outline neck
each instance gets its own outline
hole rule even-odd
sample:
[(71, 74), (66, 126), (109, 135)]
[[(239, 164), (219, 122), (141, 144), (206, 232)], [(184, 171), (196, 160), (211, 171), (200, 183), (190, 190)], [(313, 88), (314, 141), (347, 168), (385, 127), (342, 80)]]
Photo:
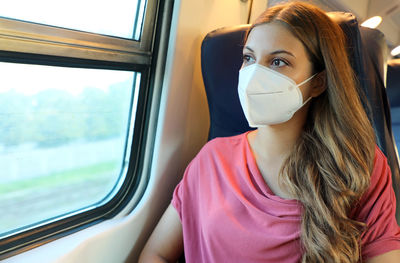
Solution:
[(258, 128), (257, 130), (249, 134), (249, 140), (252, 147), (256, 154), (260, 157), (265, 160), (270, 160), (286, 158), (290, 153), (301, 134), (303, 130), (304, 122), (305, 120), (302, 118), (292, 118), (291, 120), (285, 123), (263, 127)]

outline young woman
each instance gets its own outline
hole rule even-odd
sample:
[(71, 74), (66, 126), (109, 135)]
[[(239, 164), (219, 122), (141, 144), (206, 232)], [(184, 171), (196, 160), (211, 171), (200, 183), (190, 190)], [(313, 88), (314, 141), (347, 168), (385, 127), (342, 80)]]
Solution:
[(243, 110), (250, 125), (259, 129), (232, 137), (215, 139), (207, 143), (187, 168), (184, 177), (175, 190), (172, 203), (166, 211), (142, 252), (139, 262), (175, 262), (184, 249), (187, 262), (362, 262), (400, 262), (400, 229), (395, 220), (395, 199), (392, 187), (390, 170), (385, 157), (375, 144), (374, 133), (357, 94), (356, 83), (346, 52), (344, 36), (340, 28), (321, 10), (309, 4), (297, 2), (276, 6), (268, 9), (255, 21), (248, 33), (243, 51), (243, 65), (240, 71), (238, 91)]

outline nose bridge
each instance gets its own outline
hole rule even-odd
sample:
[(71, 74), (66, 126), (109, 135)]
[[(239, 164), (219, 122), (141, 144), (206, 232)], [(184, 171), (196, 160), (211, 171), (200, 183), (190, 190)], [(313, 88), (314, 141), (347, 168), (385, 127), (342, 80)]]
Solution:
[(266, 54), (261, 53), (261, 55), (259, 55), (257, 61), (255, 62), (263, 66), (268, 67), (269, 61), (269, 55), (268, 53)]

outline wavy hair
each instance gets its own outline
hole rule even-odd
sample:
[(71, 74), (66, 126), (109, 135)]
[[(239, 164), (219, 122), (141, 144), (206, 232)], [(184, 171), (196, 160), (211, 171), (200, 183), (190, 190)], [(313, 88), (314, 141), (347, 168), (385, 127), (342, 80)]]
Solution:
[(277, 21), (285, 26), (302, 42), (313, 65), (313, 71), (324, 74), (326, 89), (323, 93), (312, 101), (303, 132), (290, 154), (283, 164), (279, 176), (279, 183), (303, 204), (303, 208), (300, 239), (302, 246), (302, 262), (357, 262), (361, 260), (360, 238), (365, 225), (351, 218), (351, 209), (358, 201), (369, 186), (374, 157), (375, 137), (373, 129), (363, 107), (357, 91), (358, 85), (348, 58), (345, 46), (345, 37), (339, 25), (332, 21), (322, 9), (303, 2), (293, 2), (271, 7), (258, 17), (247, 33), (246, 40), (250, 30), (258, 25)]

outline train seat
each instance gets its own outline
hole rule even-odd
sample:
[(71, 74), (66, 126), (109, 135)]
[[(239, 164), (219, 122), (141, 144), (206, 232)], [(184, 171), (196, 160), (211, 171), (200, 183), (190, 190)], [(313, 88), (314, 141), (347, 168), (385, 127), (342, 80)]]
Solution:
[[(231, 136), (242, 133), (250, 129), (242, 111), (237, 93), (238, 73), (242, 63), (242, 52), (244, 35), (249, 25), (232, 26), (215, 30), (206, 35), (202, 43), (201, 52), (201, 62), (203, 78), (209, 107), (210, 121), (209, 140), (216, 137)], [(361, 88), (359, 92), (364, 104), (367, 113), (375, 130), (378, 145), (387, 157), (394, 178), (399, 177), (399, 165), (392, 135), (390, 116), (390, 111), (384, 85), (385, 58), (382, 51), (384, 38), (380, 31), (360, 29), (356, 17), (350, 13), (336, 12), (329, 12), (328, 15), (338, 23), (339, 23), (346, 35), (350, 61), (360, 84)], [(397, 205), (396, 221), (400, 222), (400, 193), (396, 191)], [(396, 190), (400, 188), (400, 184), (397, 180), (393, 180)]]
[(397, 149), (400, 149), (400, 59), (393, 59), (388, 62), (387, 75), (386, 89), (388, 97), (390, 104), (391, 117), (393, 133), (397, 145)]

